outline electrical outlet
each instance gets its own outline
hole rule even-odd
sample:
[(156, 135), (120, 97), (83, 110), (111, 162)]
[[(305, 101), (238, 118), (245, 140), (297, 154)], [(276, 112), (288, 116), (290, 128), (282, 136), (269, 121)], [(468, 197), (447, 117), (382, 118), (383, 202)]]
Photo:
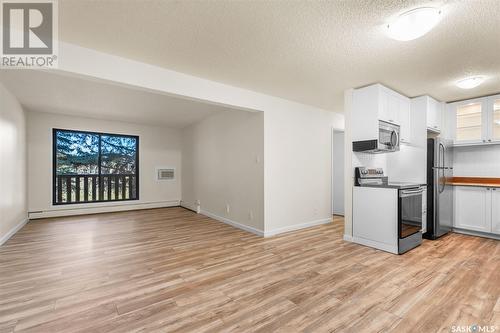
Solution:
[(250, 210), (248, 215), (249, 219), (249, 220), (253, 220), (254, 216), (253, 212), (254, 211)]
[(230, 206), (227, 202), (226, 204), (226, 214), (229, 214), (230, 210)]

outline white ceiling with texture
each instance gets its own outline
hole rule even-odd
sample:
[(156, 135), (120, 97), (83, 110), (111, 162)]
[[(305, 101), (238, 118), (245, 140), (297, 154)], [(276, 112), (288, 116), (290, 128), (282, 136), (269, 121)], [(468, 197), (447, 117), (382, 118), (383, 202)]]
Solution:
[[(125, 0), (115, 1), (61, 0), (59, 4), (59, 35), (62, 40), (86, 47), (137, 60), (220, 82), (336, 111), (343, 111), (343, 89), (381, 82), (411, 97), (427, 93), (441, 100), (447, 101), (500, 92), (500, 0), (440, 1), (363, 0), (337, 1), (199, 1)], [(407, 42), (399, 42), (387, 38), (382, 29), (391, 17), (415, 7), (429, 4), (443, 8), (443, 19), (437, 27), (422, 38)], [(455, 81), (466, 75), (484, 74), (490, 77), (483, 85), (471, 90), (462, 90), (454, 86)]]
[(125, 87), (94, 80), (88, 80), (70, 76), (55, 74), (48, 71), (20, 70), (1, 70), (0, 75), (0, 80), (18, 99), (27, 110), (89, 117), (103, 119), (153, 125), (163, 125), (174, 128), (182, 128), (194, 123), (215, 112), (234, 111), (231, 109), (200, 102), (182, 99), (152, 92)]

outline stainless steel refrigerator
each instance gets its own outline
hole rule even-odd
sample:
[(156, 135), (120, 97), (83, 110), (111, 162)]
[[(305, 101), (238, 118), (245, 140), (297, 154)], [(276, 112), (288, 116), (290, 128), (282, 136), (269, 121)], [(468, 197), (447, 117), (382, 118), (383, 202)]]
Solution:
[(447, 180), (453, 176), (453, 150), (452, 141), (439, 138), (430, 138), (427, 142), (427, 231), (422, 237), (429, 239), (435, 239), (451, 231), (453, 223), (453, 190), (452, 186), (447, 184)]

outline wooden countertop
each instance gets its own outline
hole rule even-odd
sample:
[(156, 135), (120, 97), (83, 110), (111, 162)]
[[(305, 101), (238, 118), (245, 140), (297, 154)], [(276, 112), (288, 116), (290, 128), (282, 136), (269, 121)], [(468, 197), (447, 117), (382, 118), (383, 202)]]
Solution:
[(471, 186), (492, 187), (500, 187), (500, 178), (475, 177), (452, 177), (446, 182), (449, 184), (455, 186)]

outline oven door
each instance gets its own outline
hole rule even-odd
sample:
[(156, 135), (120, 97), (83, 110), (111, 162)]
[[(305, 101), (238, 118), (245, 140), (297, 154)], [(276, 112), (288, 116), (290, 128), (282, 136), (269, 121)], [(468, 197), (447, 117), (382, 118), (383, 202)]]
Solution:
[(395, 151), (399, 150), (399, 126), (381, 121), (379, 121), (379, 149), (387, 150), (391, 151)]
[(405, 189), (399, 191), (399, 209), (398, 226), (399, 238), (403, 239), (417, 233), (421, 232), (423, 220), (423, 198), (424, 186), (419, 188)]

